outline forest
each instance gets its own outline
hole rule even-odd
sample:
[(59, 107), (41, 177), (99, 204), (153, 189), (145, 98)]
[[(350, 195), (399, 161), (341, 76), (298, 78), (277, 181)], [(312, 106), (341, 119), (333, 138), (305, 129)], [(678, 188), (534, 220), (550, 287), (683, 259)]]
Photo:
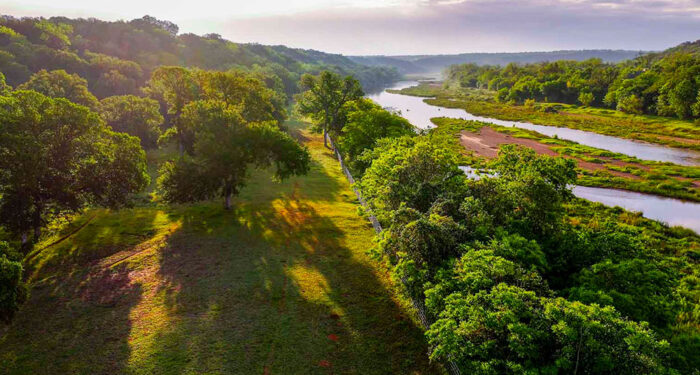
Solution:
[[(177, 25), (148, 16), (127, 22), (60, 18), (4, 18), (0, 22), (0, 367), (7, 374), (347, 373), (408, 374), (476, 374), (697, 374), (700, 364), (700, 237), (690, 229), (669, 226), (634, 213), (575, 198), (571, 189), (579, 177), (573, 159), (539, 154), (525, 146), (503, 145), (492, 160), (469, 160), (455, 145), (452, 123), (421, 131), (394, 110), (383, 108), (364, 95), (400, 78), (396, 68), (363, 66), (342, 56), (285, 47), (230, 43), (217, 35), (179, 34)], [(635, 111), (684, 118), (700, 118), (700, 60), (690, 53), (651, 54), (618, 64), (564, 61), (503, 67), (464, 65), (449, 68), (447, 85), (495, 90), (498, 100), (521, 102), (532, 100), (607, 106), (628, 111), (633, 100)], [(470, 163), (491, 173), (471, 180), (459, 167)], [(368, 219), (375, 220), (383, 230), (375, 232)]]
[(617, 64), (605, 63), (599, 59), (592, 59), (580, 62), (572, 61), (556, 61), (521, 65), (513, 63), (503, 66), (467, 64), (450, 66), (445, 72), (447, 84), (465, 88), (481, 88), (496, 91), (495, 98), (501, 102), (523, 103), (527, 101), (562, 103), (609, 108), (632, 114), (643, 114), (692, 119), (700, 118), (700, 98), (698, 94), (700, 71), (700, 40), (683, 44), (659, 53), (646, 54)]

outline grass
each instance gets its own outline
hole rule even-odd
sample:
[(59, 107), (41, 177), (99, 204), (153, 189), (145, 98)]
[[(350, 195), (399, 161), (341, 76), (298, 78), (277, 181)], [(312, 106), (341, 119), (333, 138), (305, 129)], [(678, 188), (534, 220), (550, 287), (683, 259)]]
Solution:
[(442, 373), (437, 366), (428, 362), (423, 334), (407, 302), (399, 298), (387, 273), (365, 253), (373, 244), (374, 233), (368, 222), (357, 215), (356, 199), (330, 152), (323, 148), (321, 138), (304, 130), (304, 124), (294, 121), (290, 125), (312, 152), (313, 164), (310, 174), (280, 183), (271, 182), (269, 171), (255, 172), (231, 211), (224, 211), (220, 202), (175, 206), (152, 204), (116, 211), (94, 209), (56, 226), (26, 259), (28, 281), (32, 287), (31, 296), (11, 326), (0, 331), (0, 368), (3, 374), (423, 374)]
[[(584, 130), (617, 137), (640, 140), (652, 143), (700, 151), (700, 123), (665, 117), (628, 114), (615, 110), (555, 103), (539, 103), (533, 106), (520, 106), (504, 103), (498, 103), (493, 100), (494, 95), (493, 91), (474, 89), (445, 89), (436, 85), (423, 84), (415, 87), (400, 90), (401, 94), (435, 98), (425, 100), (429, 104), (451, 108), (461, 108), (475, 115), (491, 117), (511, 121), (524, 121), (542, 125), (556, 126)], [(550, 113), (543, 111), (548, 107), (556, 107), (557, 113)]]
[(500, 126), (488, 123), (448, 118), (436, 118), (431, 120), (438, 126), (431, 131), (434, 137), (439, 138), (451, 145), (452, 148), (464, 154), (466, 158), (465, 163), (476, 166), (483, 166), (484, 161), (465, 151), (459, 142), (459, 136), (462, 131), (478, 132), (483, 126), (488, 126), (499, 132), (508, 134), (514, 137), (531, 139), (547, 145), (554, 151), (564, 156), (600, 165), (604, 169), (594, 170), (578, 168), (579, 178), (577, 183), (581, 185), (622, 189), (694, 201), (700, 201), (700, 187), (692, 182), (700, 179), (700, 167), (682, 166), (674, 164), (642, 160), (621, 154), (595, 148), (556, 138), (549, 137), (533, 131), (517, 128)]

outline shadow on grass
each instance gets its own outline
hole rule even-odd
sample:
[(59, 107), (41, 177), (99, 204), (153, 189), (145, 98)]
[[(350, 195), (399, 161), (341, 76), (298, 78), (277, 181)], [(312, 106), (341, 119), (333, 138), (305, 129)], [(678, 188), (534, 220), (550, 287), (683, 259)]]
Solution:
[(163, 298), (174, 323), (158, 333), (147, 350), (151, 353), (138, 367), (144, 373), (179, 373), (200, 372), (250, 374), (298, 374), (331, 373), (384, 374), (433, 373), (438, 371), (428, 363), (422, 333), (397, 303), (361, 252), (351, 250), (346, 245), (345, 231), (339, 228), (329, 216), (320, 213), (312, 206), (291, 196), (267, 205), (240, 204), (232, 213), (215, 208), (204, 221), (201, 214), (178, 216), (183, 224), (182, 230), (170, 237), (162, 255), (160, 267), (161, 277), (169, 287)]
[(310, 174), (280, 184), (270, 182), (268, 172), (255, 172), (232, 211), (224, 211), (218, 203), (176, 207), (147, 207), (115, 212), (105, 211), (73, 235), (67, 227), (58, 236), (72, 234), (59, 243), (33, 255), (29, 267), (33, 287), (32, 296), (10, 328), (0, 332), (0, 368), (10, 374), (179, 374), (183, 373), (280, 374), (352, 373), (361, 374), (413, 374), (440, 373), (427, 359), (424, 337), (363, 252), (371, 245), (372, 232), (368, 223), (355, 214), (354, 195), (344, 184), (330, 151), (313, 147), (314, 159)]

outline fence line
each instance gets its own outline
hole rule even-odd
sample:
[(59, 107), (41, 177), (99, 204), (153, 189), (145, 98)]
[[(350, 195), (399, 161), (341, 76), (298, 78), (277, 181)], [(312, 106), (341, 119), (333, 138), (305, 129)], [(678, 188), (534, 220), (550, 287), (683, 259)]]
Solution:
[[(371, 209), (362, 196), (360, 191), (354, 186), (355, 181), (351, 173), (345, 164), (339, 151), (336, 147), (332, 139), (328, 136), (328, 141), (336, 156), (341, 167), (342, 171), (350, 183), (352, 188), (355, 193), (358, 200), (365, 211), (376, 233), (380, 234), (383, 229), (375, 215), (373, 214)], [(410, 299), (412, 304), (418, 315), (420, 321), (425, 330), (429, 329), (432, 323), (429, 320), (427, 316), (424, 301), (411, 297)], [(446, 371), (451, 375), (460, 375), (460, 369), (454, 361), (448, 361), (444, 363)], [(401, 277), (401, 282), (405, 285), (407, 280), (403, 277)]]

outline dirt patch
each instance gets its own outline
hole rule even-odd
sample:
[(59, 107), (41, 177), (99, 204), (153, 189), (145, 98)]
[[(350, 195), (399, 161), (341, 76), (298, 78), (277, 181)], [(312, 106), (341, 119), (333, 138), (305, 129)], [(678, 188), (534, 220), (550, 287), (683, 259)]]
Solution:
[(477, 155), (488, 158), (495, 158), (498, 153), (499, 146), (503, 144), (517, 144), (532, 148), (539, 154), (544, 154), (554, 156), (559, 155), (547, 146), (534, 140), (514, 137), (503, 133), (498, 132), (489, 127), (484, 126), (480, 129), (479, 133), (475, 133), (464, 131), (461, 134), (461, 144), (466, 148), (475, 152)]
[(478, 133), (462, 131), (460, 139), (461, 144), (467, 149), (472, 151), (479, 156), (487, 158), (495, 158), (498, 153), (499, 146), (505, 144), (516, 144), (532, 148), (538, 154), (542, 154), (552, 156), (561, 156), (575, 160), (579, 168), (593, 171), (598, 170), (604, 170), (616, 176), (635, 179), (640, 177), (629, 173), (607, 170), (603, 164), (594, 163), (560, 154), (553, 150), (549, 146), (535, 140), (523, 138), (513, 137), (507, 134), (501, 133), (489, 127), (485, 126), (480, 129)]

